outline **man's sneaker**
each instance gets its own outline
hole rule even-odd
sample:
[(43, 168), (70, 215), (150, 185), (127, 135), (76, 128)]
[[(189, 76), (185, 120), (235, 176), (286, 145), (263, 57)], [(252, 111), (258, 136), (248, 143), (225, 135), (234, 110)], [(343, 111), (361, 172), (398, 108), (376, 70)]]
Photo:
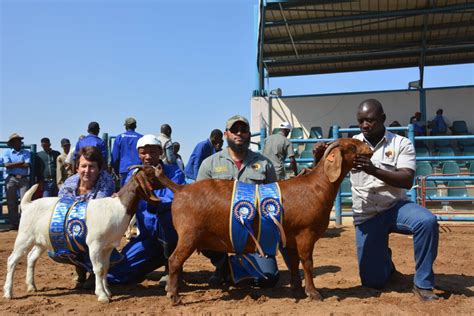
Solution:
[(439, 297), (430, 289), (424, 289), (418, 288), (415, 284), (412, 291), (416, 297), (417, 297), (422, 301), (432, 301), (439, 300)]

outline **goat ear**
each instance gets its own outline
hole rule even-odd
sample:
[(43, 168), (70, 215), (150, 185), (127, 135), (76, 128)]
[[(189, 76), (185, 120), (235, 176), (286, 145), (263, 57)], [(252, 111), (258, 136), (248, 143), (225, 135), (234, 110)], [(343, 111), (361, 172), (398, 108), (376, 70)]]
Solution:
[(142, 174), (137, 174), (136, 178), (137, 178), (139, 184), (144, 194), (143, 198), (148, 201), (151, 202), (157, 203), (161, 202), (161, 199), (155, 195), (154, 191), (150, 184), (146, 181), (144, 174), (145, 173), (140, 173)]
[(342, 164), (342, 157), (340, 149), (336, 147), (326, 156), (324, 163), (324, 171), (326, 175), (331, 183), (335, 182), (339, 178), (341, 174)]

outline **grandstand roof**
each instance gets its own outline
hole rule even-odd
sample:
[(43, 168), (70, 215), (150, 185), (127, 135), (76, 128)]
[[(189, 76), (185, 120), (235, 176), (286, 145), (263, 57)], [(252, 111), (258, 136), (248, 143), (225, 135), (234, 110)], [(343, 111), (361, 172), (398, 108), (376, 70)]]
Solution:
[(258, 59), (260, 71), (265, 68), (269, 77), (360, 71), (367, 70), (444, 65), (474, 62), (474, 0), (363, 0), (359, 1), (341, 0), (320, 0), (316, 1), (286, 0), (262, 0), (259, 27), (259, 50)]

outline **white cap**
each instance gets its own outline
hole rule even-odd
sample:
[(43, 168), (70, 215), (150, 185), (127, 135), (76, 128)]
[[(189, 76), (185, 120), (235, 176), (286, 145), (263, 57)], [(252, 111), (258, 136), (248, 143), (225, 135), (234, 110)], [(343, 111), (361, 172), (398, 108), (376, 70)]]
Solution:
[(290, 130), (292, 129), (292, 125), (288, 122), (282, 122), (279, 127), (281, 129), (286, 129)]
[(153, 146), (153, 145), (162, 146), (160, 140), (158, 140), (155, 136), (151, 134), (148, 134), (143, 136), (138, 140), (137, 145), (137, 149), (144, 147), (148, 145)]

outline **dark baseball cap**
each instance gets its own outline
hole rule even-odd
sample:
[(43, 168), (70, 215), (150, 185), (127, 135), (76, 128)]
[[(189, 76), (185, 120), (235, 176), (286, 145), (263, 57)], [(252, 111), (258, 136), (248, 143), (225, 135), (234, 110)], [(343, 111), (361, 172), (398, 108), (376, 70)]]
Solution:
[(70, 145), (70, 143), (69, 139), (65, 138), (64, 138), (62, 139), (61, 140), (61, 146)]

